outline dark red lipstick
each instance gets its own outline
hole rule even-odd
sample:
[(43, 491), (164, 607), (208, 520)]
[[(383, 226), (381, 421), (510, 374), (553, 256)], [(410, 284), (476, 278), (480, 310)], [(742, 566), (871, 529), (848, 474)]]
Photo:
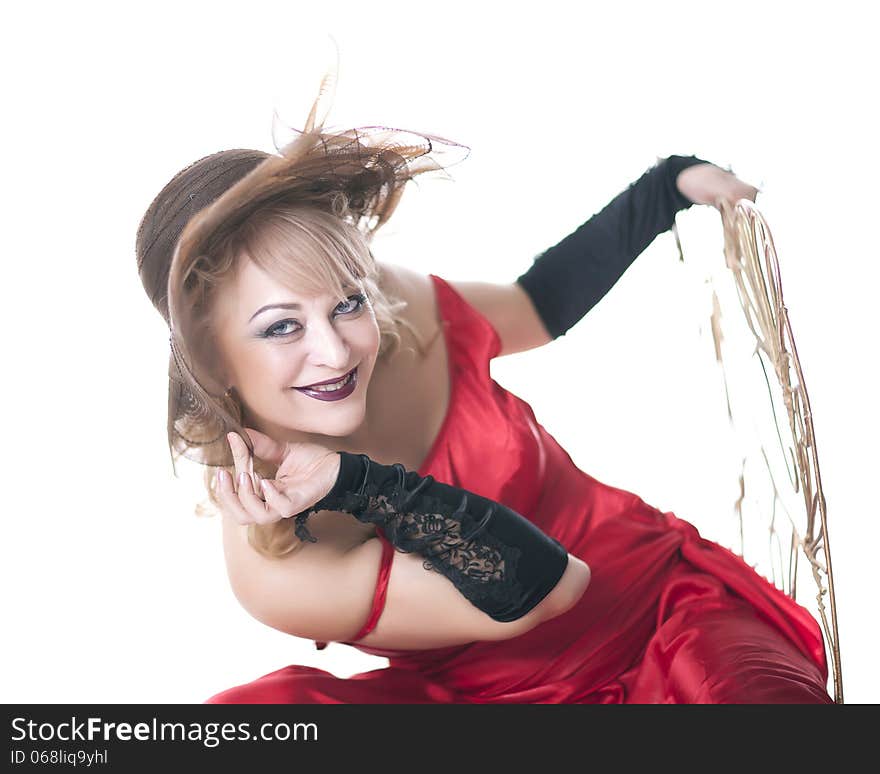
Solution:
[[(298, 391), (313, 398), (324, 401), (335, 401), (340, 400), (352, 394), (356, 388), (357, 384), (357, 367), (343, 377), (339, 378), (326, 380), (312, 384), (306, 387), (294, 387)], [(336, 383), (337, 382), (343, 382), (343, 386), (332, 390), (317, 390), (312, 388)]]

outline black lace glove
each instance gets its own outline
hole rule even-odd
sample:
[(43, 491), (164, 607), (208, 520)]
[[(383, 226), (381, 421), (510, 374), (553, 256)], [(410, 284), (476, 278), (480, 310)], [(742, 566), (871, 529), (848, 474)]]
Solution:
[(314, 513), (321, 510), (341, 511), (352, 515), (360, 521), (379, 525), (390, 543), (402, 552), (415, 552), (425, 557), (424, 566), (446, 576), (468, 600), (495, 620), (503, 622), (514, 621), (528, 613), (554, 588), (566, 569), (569, 554), (564, 546), (519, 514), (503, 505), (466, 490), (438, 482), (430, 475), (423, 477), (397, 463), (390, 466), (379, 464), (366, 455), (338, 452), (341, 457), (338, 477), (330, 492), (310, 508), (294, 517), (296, 534), (301, 540), (316, 542), (304, 523)]

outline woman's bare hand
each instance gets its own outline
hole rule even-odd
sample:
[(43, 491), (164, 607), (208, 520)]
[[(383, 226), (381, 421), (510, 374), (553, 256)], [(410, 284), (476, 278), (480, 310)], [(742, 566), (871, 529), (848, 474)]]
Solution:
[(720, 210), (720, 201), (724, 200), (733, 205), (739, 200), (744, 198), (754, 202), (759, 191), (757, 188), (737, 178), (734, 174), (709, 163), (701, 163), (687, 168), (678, 174), (676, 184), (680, 192), (691, 201), (697, 204), (711, 204)]
[[(338, 476), (340, 459), (339, 454), (318, 444), (310, 443), (281, 443), (251, 428), (245, 428), (253, 444), (255, 455), (277, 466), (276, 476), (274, 480), (260, 479), (253, 471), (253, 462), (245, 442), (235, 433), (227, 433), (236, 469), (235, 482), (224, 470), (217, 470), (217, 493), (224, 510), (241, 524), (266, 524), (294, 516), (313, 505), (329, 493)], [(255, 483), (262, 491), (258, 493), (255, 489)]]

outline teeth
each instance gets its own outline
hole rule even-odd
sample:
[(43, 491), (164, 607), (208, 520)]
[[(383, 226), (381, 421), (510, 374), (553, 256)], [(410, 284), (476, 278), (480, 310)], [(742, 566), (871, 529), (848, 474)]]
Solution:
[(308, 388), (313, 391), (335, 391), (341, 389), (349, 383), (353, 377), (353, 372), (338, 382), (326, 385), (322, 385)]

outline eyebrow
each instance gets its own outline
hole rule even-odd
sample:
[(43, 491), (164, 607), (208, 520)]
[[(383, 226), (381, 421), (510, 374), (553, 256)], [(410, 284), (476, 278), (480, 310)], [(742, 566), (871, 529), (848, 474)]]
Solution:
[(296, 303), (285, 303), (283, 304), (274, 304), (266, 305), (257, 310), (249, 319), (249, 322), (262, 313), (271, 309), (288, 309), (297, 310), (301, 309), (301, 305)]
[[(273, 309), (278, 309), (299, 310), (303, 307), (297, 303), (289, 302), (287, 303), (271, 304), (265, 305), (257, 310), (248, 320), (249, 323), (259, 315), (266, 311)], [(360, 288), (350, 285), (344, 286), (344, 291), (360, 292)]]

